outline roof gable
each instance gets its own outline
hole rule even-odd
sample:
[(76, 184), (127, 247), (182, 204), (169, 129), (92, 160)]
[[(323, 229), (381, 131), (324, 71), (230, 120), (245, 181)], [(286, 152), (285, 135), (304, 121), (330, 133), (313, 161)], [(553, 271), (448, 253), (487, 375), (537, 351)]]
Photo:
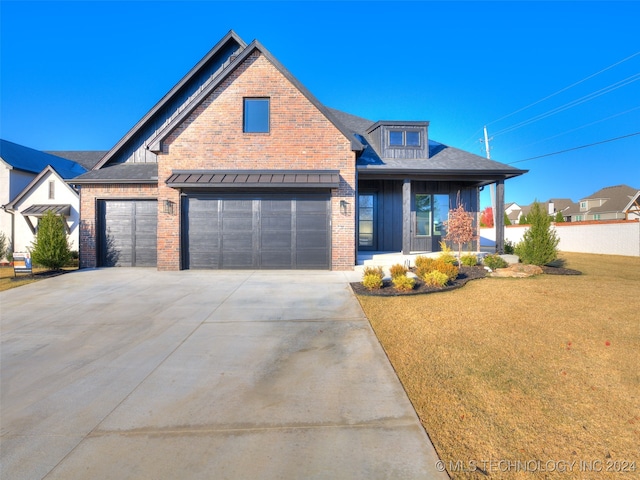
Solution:
[(162, 150), (162, 142), (191, 115), (200, 104), (226, 79), (256, 51), (265, 56), (270, 63), (289, 81), (351, 142), (351, 148), (355, 151), (361, 151), (364, 147), (355, 136), (354, 132), (345, 127), (334, 115), (333, 111), (325, 106), (305, 87), (258, 41), (254, 41), (232, 60), (228, 66), (222, 71), (216, 79), (207, 85), (185, 106), (183, 110), (164, 127), (149, 143), (148, 148), (152, 151), (158, 153)]
[[(171, 88), (167, 94), (139, 120), (92, 169), (97, 170), (110, 163), (122, 163), (129, 156), (135, 157), (136, 150), (146, 150), (148, 140), (156, 135), (175, 115), (179, 114), (181, 108), (188, 99), (198, 94), (201, 89), (205, 87), (207, 83), (215, 80), (217, 72), (221, 71), (240, 50), (245, 48), (246, 44), (232, 29), (175, 85)], [(155, 156), (151, 162), (155, 162)]]
[(62, 184), (77, 197), (79, 197), (78, 193), (72, 188), (67, 183), (56, 171), (51, 165), (47, 165), (13, 200), (5, 207), (9, 210), (14, 210), (19, 203), (30, 195), (36, 190), (43, 180), (50, 176), (54, 176)]
[(76, 177), (86, 172), (85, 168), (76, 162), (27, 147), (5, 140), (0, 140), (0, 158), (12, 168), (37, 174), (41, 172), (49, 165), (53, 166), (59, 175), (66, 180)]

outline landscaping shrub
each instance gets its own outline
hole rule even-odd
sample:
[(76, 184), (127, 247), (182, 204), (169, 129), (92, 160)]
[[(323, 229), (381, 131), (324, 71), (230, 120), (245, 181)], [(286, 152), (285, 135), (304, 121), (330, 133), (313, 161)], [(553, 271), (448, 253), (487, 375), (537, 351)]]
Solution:
[(364, 268), (363, 273), (363, 277), (370, 276), (370, 275), (379, 277), (382, 281), (384, 274), (382, 267), (376, 267), (368, 266)]
[(36, 236), (32, 243), (31, 256), (34, 263), (53, 270), (58, 270), (69, 261), (71, 255), (63, 217), (55, 214), (51, 211), (47, 211), (39, 221)]
[(405, 276), (408, 270), (404, 265), (398, 264), (394, 264), (390, 269), (390, 274), (392, 279), (394, 279), (401, 276)]
[(442, 258), (434, 259), (422, 257), (426, 259), (416, 263), (416, 273), (421, 279), (435, 270), (446, 275), (449, 279), (453, 280), (458, 277), (459, 269), (455, 265), (445, 262)]
[(504, 245), (504, 253), (507, 254), (514, 254), (515, 252), (515, 247), (514, 243), (508, 240), (505, 240)]
[(430, 286), (442, 287), (446, 285), (449, 280), (446, 274), (435, 270), (422, 277), (425, 283)]
[(426, 266), (431, 264), (431, 262), (435, 261), (432, 258), (423, 256), (417, 256), (415, 259), (415, 265), (416, 269), (424, 268)]
[(476, 266), (478, 262), (478, 259), (476, 255), (470, 254), (466, 254), (461, 257), (460, 262), (461, 265), (472, 267), (472, 266)]
[(457, 261), (455, 257), (451, 248), (449, 248), (445, 241), (441, 241), (440, 244), (441, 251), (439, 255), (438, 259), (446, 263), (452, 264), (456, 264)]
[(362, 282), (363, 286), (369, 290), (379, 289), (382, 287), (383, 283), (382, 277), (376, 274), (365, 274)]
[(508, 266), (508, 263), (501, 257), (497, 254), (492, 254), (484, 256), (483, 263), (492, 270), (494, 270), (497, 268), (504, 268)]
[(0, 259), (4, 258), (8, 250), (8, 243), (7, 238), (4, 232), (0, 232)]
[(400, 291), (410, 291), (414, 289), (415, 283), (415, 279), (411, 277), (404, 275), (398, 275), (400, 276), (393, 277), (392, 281), (395, 288)]
[(538, 202), (535, 201), (527, 217), (530, 227), (523, 235), (523, 239), (515, 248), (515, 252), (523, 263), (541, 266), (546, 264), (556, 259), (558, 254), (557, 247), (559, 240), (555, 231), (551, 227), (551, 219)]

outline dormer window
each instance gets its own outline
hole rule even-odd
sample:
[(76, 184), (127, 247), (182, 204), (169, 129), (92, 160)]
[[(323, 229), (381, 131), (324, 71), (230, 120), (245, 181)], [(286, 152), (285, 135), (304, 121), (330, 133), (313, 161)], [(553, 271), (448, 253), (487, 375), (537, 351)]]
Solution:
[(389, 130), (389, 147), (421, 147), (420, 135), (420, 131), (412, 130), (393, 130)]

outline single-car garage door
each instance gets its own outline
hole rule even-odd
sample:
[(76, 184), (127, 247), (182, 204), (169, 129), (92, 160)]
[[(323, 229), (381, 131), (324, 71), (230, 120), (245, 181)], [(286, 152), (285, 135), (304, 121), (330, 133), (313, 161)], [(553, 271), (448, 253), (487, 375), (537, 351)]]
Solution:
[(329, 269), (331, 244), (330, 225), (330, 194), (322, 194), (308, 194), (218, 195), (190, 194), (183, 201), (183, 264), (186, 269)]
[(157, 200), (101, 200), (98, 204), (99, 234), (98, 257), (100, 266), (156, 266), (157, 262)]

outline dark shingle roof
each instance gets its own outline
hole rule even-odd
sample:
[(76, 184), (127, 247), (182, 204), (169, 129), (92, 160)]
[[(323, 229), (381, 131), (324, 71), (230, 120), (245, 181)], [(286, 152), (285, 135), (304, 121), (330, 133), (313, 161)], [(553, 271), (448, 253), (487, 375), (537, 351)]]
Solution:
[(90, 170), (106, 155), (107, 151), (46, 151), (46, 153), (73, 161), (83, 166), (86, 170)]
[(87, 169), (76, 162), (27, 147), (5, 140), (0, 140), (0, 158), (15, 169), (38, 174), (49, 165), (52, 166), (61, 177), (66, 180), (76, 177), (84, 173)]
[(92, 170), (78, 177), (73, 179), (73, 184), (118, 183), (157, 183), (158, 179), (158, 165), (155, 163), (124, 163), (111, 166), (105, 166), (98, 170)]

